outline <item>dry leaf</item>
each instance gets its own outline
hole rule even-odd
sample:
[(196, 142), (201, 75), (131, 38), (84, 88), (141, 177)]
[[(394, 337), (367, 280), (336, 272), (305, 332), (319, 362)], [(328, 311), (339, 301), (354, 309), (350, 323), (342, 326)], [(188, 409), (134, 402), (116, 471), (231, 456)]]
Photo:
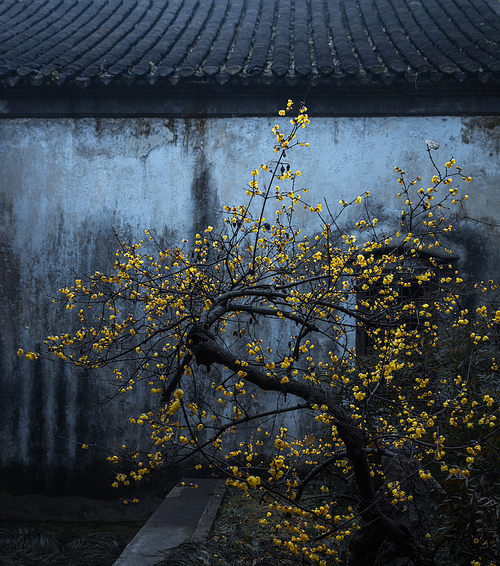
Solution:
[(308, 446), (312, 444), (315, 440), (315, 435), (312, 433), (308, 435), (305, 440), (305, 445)]
[(160, 263), (164, 261), (169, 257), (172, 252), (172, 250), (171, 249), (167, 249), (160, 255), (162, 255), (162, 259), (161, 257)]

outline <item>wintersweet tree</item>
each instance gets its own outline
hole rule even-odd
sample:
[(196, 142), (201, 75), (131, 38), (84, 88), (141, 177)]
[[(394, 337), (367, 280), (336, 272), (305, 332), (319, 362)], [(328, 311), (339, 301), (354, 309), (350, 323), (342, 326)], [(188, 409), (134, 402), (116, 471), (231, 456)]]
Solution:
[[(291, 120), (290, 134), (273, 127), (275, 160), (252, 171), (239, 205), (226, 204), (222, 226), (204, 228), (193, 241), (168, 249), (147, 230), (145, 243), (121, 244), (112, 270), (76, 280), (75, 285), (60, 290), (68, 307), (79, 319), (79, 330), (48, 337), (47, 351), (61, 360), (112, 378), (117, 397), (133, 395), (138, 384), (146, 382), (151, 393), (141, 414), (127, 416), (132, 423), (150, 428), (150, 445), (142, 452), (125, 448), (108, 458), (118, 466), (114, 487), (132, 484), (151, 472), (180, 463), (227, 477), (227, 483), (263, 498), (262, 524), (280, 549), (305, 563), (394, 564), (438, 564), (497, 564), (499, 504), (488, 489), (494, 480), (498, 441), (495, 398), (500, 310), (494, 310), (495, 283), (462, 281), (450, 256), (451, 213), (462, 210), (469, 196), (461, 189), (471, 180), (452, 159), (439, 168), (433, 161), (433, 142), (426, 147), (436, 172), (432, 179), (410, 178), (397, 166), (395, 184), (401, 206), (392, 228), (382, 234), (371, 212), (368, 191), (350, 202), (318, 203), (299, 183), (300, 172), (291, 168), (289, 153), (305, 145), (297, 136), (310, 121), (304, 104), (292, 119), (292, 102), (279, 114)], [(294, 430), (283, 422), (299, 422)]]

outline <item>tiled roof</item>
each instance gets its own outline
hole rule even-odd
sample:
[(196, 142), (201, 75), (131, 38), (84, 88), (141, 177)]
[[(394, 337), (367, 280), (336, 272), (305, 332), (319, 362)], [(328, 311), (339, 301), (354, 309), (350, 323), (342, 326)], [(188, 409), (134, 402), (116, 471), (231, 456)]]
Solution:
[(92, 83), (148, 83), (211, 82), (271, 83), (282, 80), (291, 85), (299, 82), (356, 81), (362, 85), (374, 82), (389, 85), (396, 81), (426, 80), (436, 82), (445, 77), (453, 77), (458, 81), (472, 80), (484, 83), (500, 77), (500, 0), (31, 0), (0, 0), (0, 80), (7, 88), (28, 82), (36, 86), (74, 82), (83, 88)]

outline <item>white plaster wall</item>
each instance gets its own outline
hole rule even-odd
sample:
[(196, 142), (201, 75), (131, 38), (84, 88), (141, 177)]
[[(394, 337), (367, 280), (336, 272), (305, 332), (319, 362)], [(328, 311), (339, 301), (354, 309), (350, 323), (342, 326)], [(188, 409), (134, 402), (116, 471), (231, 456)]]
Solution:
[[(97, 270), (105, 271), (112, 261), (116, 247), (115, 232), (128, 241), (141, 239), (146, 228), (155, 232), (165, 243), (174, 244), (210, 224), (217, 224), (222, 205), (245, 202), (244, 191), (252, 169), (274, 159), (272, 126), (278, 122), (285, 133), (289, 124), (287, 118), (181, 119), (5, 119), (0, 122), (0, 223), (2, 266), (0, 274), (0, 396), (4, 414), (2, 436), (5, 448), (0, 452), (0, 465), (7, 475), (21, 469), (40, 476), (39, 484), (71, 484), (66, 475), (77, 477), (96, 462), (65, 439), (106, 441), (113, 448), (127, 432), (115, 423), (125, 421), (121, 415), (137, 412), (130, 399), (125, 407), (101, 410), (93, 404), (99, 395), (95, 384), (76, 380), (69, 370), (42, 364), (38, 368), (14, 355), (19, 346), (39, 345), (47, 334), (60, 330), (60, 319), (65, 313), (53, 308), (50, 301), (60, 287), (71, 284), (76, 275)], [(303, 172), (298, 185), (309, 188), (308, 199), (316, 204), (326, 199), (335, 207), (340, 199), (350, 200), (370, 190), (370, 205), (381, 220), (380, 230), (398, 211), (396, 164), (411, 176), (422, 175), (424, 187), (434, 173), (426, 152), (425, 139), (432, 139), (442, 146), (432, 155), (440, 166), (453, 156), (475, 180), (470, 188), (469, 214), (482, 221), (456, 235), (463, 264), (476, 275), (487, 276), (499, 272), (495, 249), (499, 230), (484, 223), (496, 224), (500, 207), (500, 119), (493, 117), (428, 117), (390, 118), (313, 118), (301, 136), (311, 147), (295, 149), (288, 154), (292, 168)], [(317, 228), (305, 225), (306, 232)]]

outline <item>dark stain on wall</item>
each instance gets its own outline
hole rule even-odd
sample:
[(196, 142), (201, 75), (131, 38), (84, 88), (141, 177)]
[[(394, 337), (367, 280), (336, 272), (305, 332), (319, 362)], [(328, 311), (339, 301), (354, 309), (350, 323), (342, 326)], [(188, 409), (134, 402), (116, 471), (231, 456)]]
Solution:
[(492, 278), (496, 278), (498, 275), (497, 258), (494, 258), (493, 264), (489, 259), (490, 255), (488, 251), (486, 242), (488, 241), (482, 229), (476, 225), (459, 224), (453, 232), (453, 244), (460, 247), (464, 250), (459, 258), (458, 263), (461, 273), (473, 280), (486, 280)]
[(194, 173), (191, 191), (194, 202), (194, 206), (193, 229), (200, 233), (212, 222), (217, 211), (217, 196), (211, 179), (210, 166), (204, 159), (204, 155), (200, 155), (197, 161)]
[(44, 386), (45, 379), (41, 360), (37, 360), (33, 362), (33, 369), (31, 383), (31, 393), (30, 412), (28, 425), (29, 429), (29, 447), (30, 461), (38, 464), (38, 468), (33, 477), (33, 487), (40, 488), (44, 483), (44, 474), (47, 464), (47, 448), (44, 444), (44, 408), (47, 393)]
[(55, 413), (53, 417), (55, 428), (53, 432), (54, 450), (55, 462), (51, 462), (52, 476), (52, 483), (56, 492), (58, 485), (64, 485), (66, 482), (66, 472), (65, 468), (71, 468), (73, 464), (68, 454), (68, 439), (70, 432), (68, 425), (69, 412), (72, 410), (70, 401), (68, 397), (68, 381), (65, 370), (65, 364), (58, 363), (55, 369), (55, 379), (57, 384), (54, 392), (55, 396)]
[(177, 125), (178, 121), (174, 119), (166, 119), (164, 120), (163, 121), (163, 126), (169, 130), (172, 135), (174, 145), (175, 144), (176, 145), (178, 141), (179, 134)]
[(152, 128), (151, 124), (151, 120), (146, 118), (139, 118), (134, 121), (135, 130), (134, 128), (132, 136), (133, 135), (136, 137), (148, 137), (151, 133)]
[(462, 118), (461, 138), (464, 144), (479, 143), (491, 157), (495, 151), (497, 154), (500, 150), (500, 116), (475, 116), (473, 117), (466, 117)]
[(19, 294), (19, 289), (21, 278), (20, 263), (17, 254), (11, 241), (6, 236), (0, 240), (0, 244), (2, 249), (2, 268), (0, 271), (0, 292), (3, 298), (2, 307), (7, 311), (5, 314), (8, 318), (5, 320), (12, 320), (12, 315), (18, 312), (21, 306), (21, 298)]
[(213, 164), (207, 157), (205, 152), (206, 130), (206, 119), (197, 119), (186, 121), (186, 135), (184, 139), (185, 148), (197, 153), (196, 163), (193, 173), (193, 179), (191, 187), (191, 193), (194, 207), (193, 220), (193, 231), (201, 232), (209, 225), (215, 223), (220, 209), (216, 188), (212, 178), (211, 171)]
[[(5, 336), (0, 335), (0, 405), (2, 413), (2, 430), (1, 434), (2, 442), (2, 450), (0, 454), (0, 460), (3, 466), (10, 458), (10, 452), (6, 448), (17, 442), (16, 436), (16, 432), (19, 428), (20, 422), (20, 411), (22, 395), (21, 389), (16, 381), (17, 375), (22, 375), (22, 369), (23, 361), (20, 357), (10, 367), (9, 360), (11, 359), (12, 353), (10, 346)], [(0, 471), (0, 483), (3, 476)]]

